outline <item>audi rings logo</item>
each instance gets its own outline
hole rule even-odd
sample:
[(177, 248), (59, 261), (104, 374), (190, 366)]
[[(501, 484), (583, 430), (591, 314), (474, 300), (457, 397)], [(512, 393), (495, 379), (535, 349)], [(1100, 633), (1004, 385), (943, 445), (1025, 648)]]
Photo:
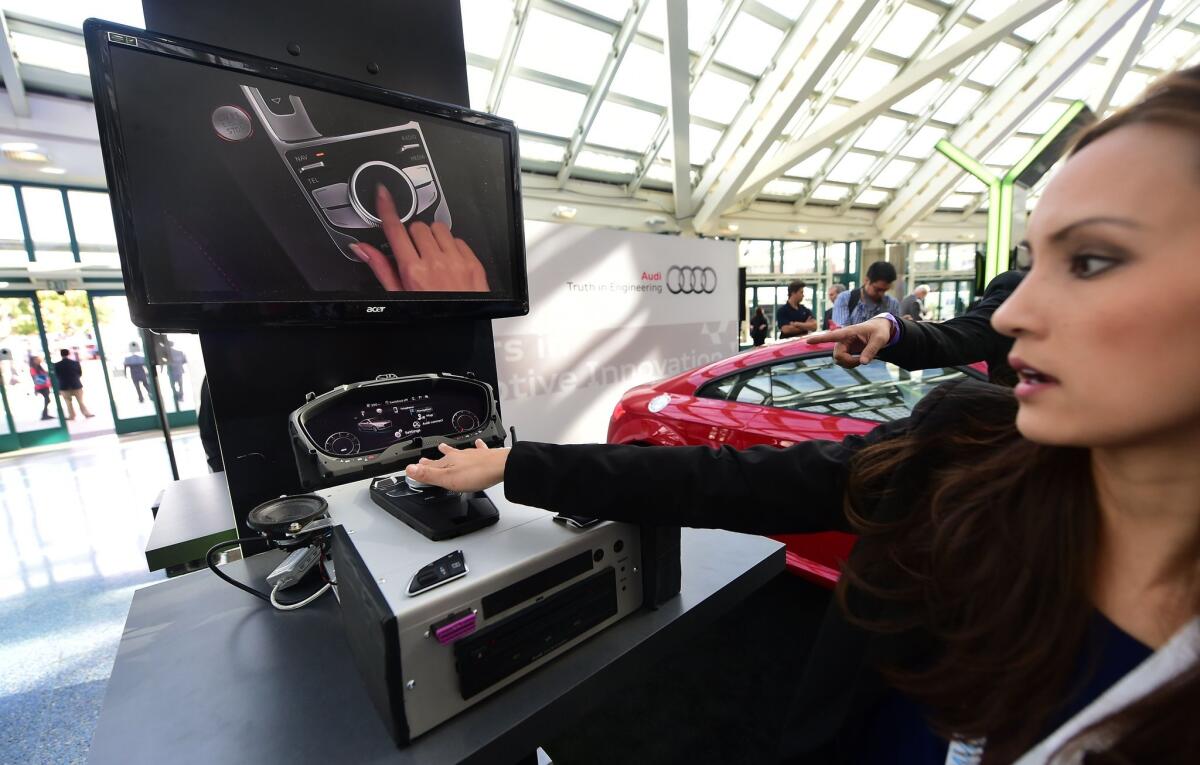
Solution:
[(666, 276), (666, 288), (672, 294), (710, 294), (714, 292), (717, 284), (717, 275), (713, 267), (681, 266), (670, 266)]

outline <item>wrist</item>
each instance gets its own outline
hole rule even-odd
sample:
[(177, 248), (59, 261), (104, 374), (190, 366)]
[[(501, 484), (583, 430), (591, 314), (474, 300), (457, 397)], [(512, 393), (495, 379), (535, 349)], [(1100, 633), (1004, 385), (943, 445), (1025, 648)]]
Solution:
[(895, 344), (899, 340), (901, 332), (900, 324), (897, 318), (889, 313), (884, 313), (872, 318), (872, 320), (880, 320), (888, 322), (889, 332), (889, 337), (884, 347), (890, 347)]
[(493, 483), (504, 482), (507, 460), (511, 449), (507, 447), (491, 450), (494, 461), (492, 473), (494, 479)]

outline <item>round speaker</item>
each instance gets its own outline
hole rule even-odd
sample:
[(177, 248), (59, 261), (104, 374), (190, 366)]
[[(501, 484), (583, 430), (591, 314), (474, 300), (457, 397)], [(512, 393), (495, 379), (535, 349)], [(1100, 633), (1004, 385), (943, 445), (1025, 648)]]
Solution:
[(301, 527), (326, 513), (329, 505), (325, 499), (314, 494), (305, 495), (286, 496), (264, 502), (251, 510), (247, 518), (247, 526), (271, 536), (284, 536), (292, 525), (298, 523)]

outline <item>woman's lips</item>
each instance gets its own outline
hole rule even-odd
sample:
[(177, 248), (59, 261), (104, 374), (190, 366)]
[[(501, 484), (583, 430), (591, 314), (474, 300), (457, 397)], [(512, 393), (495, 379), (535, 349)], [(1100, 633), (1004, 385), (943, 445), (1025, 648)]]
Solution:
[(1018, 357), (1010, 356), (1009, 361), (1010, 365), (1017, 373), (1019, 381), (1013, 392), (1020, 398), (1028, 398), (1059, 384), (1058, 380), (1052, 376), (1029, 364)]

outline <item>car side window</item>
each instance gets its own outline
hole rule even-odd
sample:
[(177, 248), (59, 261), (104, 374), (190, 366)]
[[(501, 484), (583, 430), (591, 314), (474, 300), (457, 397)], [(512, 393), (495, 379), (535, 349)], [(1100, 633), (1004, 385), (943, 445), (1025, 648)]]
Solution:
[(699, 396), (820, 414), (836, 415), (876, 422), (898, 420), (909, 416), (917, 402), (937, 385), (966, 375), (956, 368), (938, 368), (908, 372), (895, 365), (878, 360), (851, 370), (836, 366), (829, 354), (790, 359), (732, 375), (710, 383), (696, 392)]

